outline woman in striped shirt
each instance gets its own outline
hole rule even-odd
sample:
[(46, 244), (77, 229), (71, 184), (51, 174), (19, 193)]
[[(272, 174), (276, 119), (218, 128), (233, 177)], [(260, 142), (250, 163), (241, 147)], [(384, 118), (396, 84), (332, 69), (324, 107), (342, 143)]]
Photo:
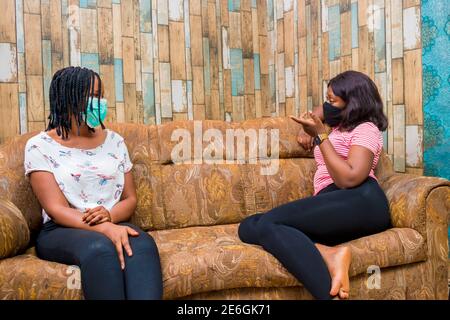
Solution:
[[(300, 118), (290, 117), (295, 121), (303, 125), (304, 132), (299, 135), (299, 143), (306, 149), (313, 147), (317, 168), (314, 178), (314, 196), (293, 201), (275, 208), (264, 214), (255, 214), (242, 221), (239, 228), (239, 236), (243, 242), (260, 245), (278, 259), (310, 292), (316, 299), (349, 298), (349, 272), (351, 253), (347, 246), (335, 246), (341, 243), (386, 230), (391, 226), (388, 202), (373, 173), (383, 147), (382, 131), (387, 128), (387, 120), (383, 112), (383, 105), (377, 87), (371, 79), (362, 73), (354, 71), (346, 71), (331, 79), (328, 85), (326, 102), (312, 113), (303, 114)], [(328, 135), (323, 121), (331, 127), (332, 131)]]

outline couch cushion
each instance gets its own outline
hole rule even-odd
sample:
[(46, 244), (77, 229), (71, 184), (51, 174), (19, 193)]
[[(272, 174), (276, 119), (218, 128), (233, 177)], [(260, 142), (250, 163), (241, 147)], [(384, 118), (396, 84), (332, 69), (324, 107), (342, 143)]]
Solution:
[[(296, 279), (271, 255), (258, 246), (245, 244), (240, 241), (237, 234), (238, 224), (205, 227), (194, 227), (150, 232), (159, 247), (164, 281), (164, 298), (171, 299), (204, 292), (236, 288), (259, 287), (290, 287), (299, 285)], [(19, 299), (77, 299), (82, 297), (79, 275), (76, 269), (65, 265), (41, 260), (34, 256), (32, 249), (27, 254), (0, 261), (0, 298)], [(349, 242), (352, 252), (351, 277), (366, 272), (369, 265), (376, 265), (382, 268), (421, 261), (426, 259), (424, 239), (417, 231), (407, 228), (394, 228), (384, 232)], [(72, 289), (67, 287), (67, 283), (72, 284)]]
[[(238, 224), (207, 227), (193, 227), (175, 230), (166, 230), (151, 232), (159, 248), (164, 278), (164, 297), (169, 298), (176, 298), (201, 292), (246, 287), (286, 287), (299, 285), (296, 279), (271, 255), (258, 246), (245, 244), (240, 241), (237, 234)], [(365, 272), (370, 265), (375, 265), (381, 268), (420, 261), (426, 259), (424, 240), (420, 234), (413, 229), (403, 228), (394, 228), (378, 234), (362, 238), (349, 242), (353, 254), (350, 275), (354, 276)]]
[(145, 230), (155, 230), (236, 223), (240, 221), (247, 216), (256, 212), (264, 212), (287, 202), (313, 195), (313, 179), (315, 164), (313, 159), (301, 158), (283, 159), (277, 160), (278, 170), (274, 175), (261, 175), (262, 164), (170, 164), (164, 165), (145, 162), (140, 160), (134, 160), (134, 175), (138, 201), (136, 210), (131, 221)]
[(17, 299), (24, 300), (34, 299), (39, 300), (71, 300), (80, 299), (83, 297), (81, 285), (79, 268), (58, 263), (42, 260), (35, 256), (35, 251), (30, 249), (28, 253), (11, 258), (0, 260), (0, 299), (17, 300)]

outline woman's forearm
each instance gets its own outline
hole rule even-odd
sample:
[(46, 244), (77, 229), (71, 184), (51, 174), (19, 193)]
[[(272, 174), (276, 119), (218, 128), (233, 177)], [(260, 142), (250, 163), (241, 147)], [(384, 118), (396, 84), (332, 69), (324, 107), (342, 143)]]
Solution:
[(129, 220), (136, 208), (136, 204), (137, 204), (136, 198), (132, 197), (128, 197), (128, 198), (122, 200), (117, 203), (110, 211), (110, 215), (113, 223), (117, 223)]
[(352, 173), (352, 169), (350, 165), (343, 159), (338, 155), (330, 141), (327, 139), (318, 146), (323, 156), (327, 169), (335, 184), (340, 188), (347, 188), (351, 185)]
[[(48, 212), (52, 218), (56, 223), (66, 227), (83, 229), (86, 230), (97, 231), (101, 233), (103, 232), (102, 224), (95, 225), (91, 226), (88, 224), (82, 221), (82, 213), (75, 209), (68, 207), (63, 206), (59, 206), (54, 208), (48, 209)], [(111, 218), (113, 223), (117, 223), (129, 220), (129, 219), (134, 212), (136, 208), (136, 199), (132, 197), (129, 197), (118, 202), (110, 211)]]
[(82, 221), (82, 213), (75, 209), (68, 207), (62, 206), (51, 208), (48, 212), (54, 222), (62, 226), (71, 228), (75, 228), (92, 231), (96, 231), (103, 234), (104, 225), (103, 227), (102, 224), (89, 226), (90, 225)]

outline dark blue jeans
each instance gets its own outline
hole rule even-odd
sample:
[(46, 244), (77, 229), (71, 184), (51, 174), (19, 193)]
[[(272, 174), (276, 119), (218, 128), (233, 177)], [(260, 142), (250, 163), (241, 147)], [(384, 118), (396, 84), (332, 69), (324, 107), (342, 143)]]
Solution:
[(331, 246), (386, 230), (391, 226), (389, 208), (387, 198), (375, 179), (370, 177), (359, 186), (349, 189), (340, 189), (333, 184), (322, 190), (318, 195), (298, 200), (276, 207), (264, 214), (256, 214), (243, 220), (239, 227), (239, 237), (243, 242), (260, 245), (280, 261), (309, 291), (316, 299), (330, 299), (331, 279), (327, 266), (316, 246), (315, 243)]
[(108, 299), (112, 300), (125, 299), (162, 299), (162, 278), (159, 254), (157, 247), (152, 237), (137, 227), (129, 223), (118, 223), (122, 225), (126, 225), (139, 232), (139, 236), (135, 237), (129, 236), (129, 242), (134, 254), (129, 258), (124, 249), (125, 269), (121, 269), (117, 252), (114, 245), (110, 239), (98, 232), (60, 226), (52, 221), (45, 223), (37, 238), (36, 250), (39, 257), (43, 259), (60, 263), (79, 266), (81, 270), (82, 288), (85, 299)]

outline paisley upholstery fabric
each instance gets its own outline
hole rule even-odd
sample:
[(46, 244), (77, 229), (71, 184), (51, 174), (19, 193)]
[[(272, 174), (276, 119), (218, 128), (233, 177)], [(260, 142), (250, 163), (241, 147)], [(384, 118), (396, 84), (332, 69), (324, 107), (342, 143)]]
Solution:
[(0, 197), (10, 201), (18, 208), (27, 222), (32, 241), (36, 236), (42, 225), (41, 208), (31, 188), (29, 181), (24, 175), (24, 150), (27, 140), (38, 132), (34, 132), (11, 138), (5, 143), (0, 146)]
[[(298, 282), (278, 261), (259, 246), (245, 244), (240, 241), (237, 234), (237, 224), (208, 227), (194, 227), (177, 230), (168, 230), (152, 232), (161, 254), (161, 261), (164, 278), (164, 289), (166, 298), (176, 298), (206, 291), (214, 291), (238, 288), (257, 287), (262, 288), (299, 286)], [(424, 260), (426, 257), (423, 248), (423, 239), (417, 232), (411, 229), (393, 229), (376, 235), (359, 239), (349, 243), (353, 254), (351, 276), (366, 272), (367, 267), (372, 264), (384, 267), (397, 265)]]
[[(260, 247), (243, 243), (239, 239), (237, 233), (238, 224), (195, 227), (155, 231), (151, 232), (156, 242), (160, 252), (164, 284), (164, 297), (169, 299), (178, 298), (211, 291), (220, 291), (238, 288), (264, 288), (302, 286), (295, 278), (272, 256)], [(376, 265), (382, 268), (421, 261), (426, 259), (423, 240), (419, 233), (409, 228), (394, 228), (381, 233), (349, 242), (353, 254), (350, 275), (354, 276), (366, 272), (368, 266)], [(50, 286), (58, 288), (65, 297), (78, 297), (81, 293), (75, 294), (63, 285), (68, 282), (80, 283), (79, 273), (74, 272), (75, 268), (56, 263), (44, 261), (35, 257), (32, 249), (26, 254), (0, 261), (0, 274), (4, 275), (0, 288), (0, 292), (14, 292), (13, 287), (26, 288), (31, 284), (40, 283), (32, 294), (45, 296), (46, 289), (38, 290)], [(25, 258), (27, 267), (41, 272), (23, 272)], [(69, 280), (75, 275), (75, 280)]]
[(81, 287), (79, 268), (53, 262), (42, 260), (31, 254), (23, 254), (8, 259), (0, 260), (0, 295), (1, 299), (36, 299), (40, 300), (67, 299), (80, 299), (83, 297)]
[(385, 191), (387, 197), (390, 204), (390, 208), (393, 226), (414, 228), (424, 236), (426, 235), (426, 216), (424, 213), (426, 204), (425, 200), (433, 189), (440, 185), (439, 182), (443, 185), (447, 185), (448, 181), (441, 178), (418, 176), (407, 174), (393, 174), (381, 182), (381, 186)]
[(273, 207), (286, 202), (312, 195), (311, 172), (313, 172), (314, 164), (311, 159), (295, 158), (291, 159), (280, 159), (278, 174), (270, 176), (264, 176), (260, 174), (260, 164), (190, 164), (168, 165), (152, 165), (143, 169), (151, 174), (137, 178), (138, 207), (132, 221), (146, 230), (159, 230), (168, 228), (233, 223), (239, 222), (245, 217), (256, 212), (268, 210)]
[(28, 246), (29, 238), (29, 230), (26, 222), (19, 209), (11, 202), (5, 199), (0, 199), (0, 259), (9, 257), (14, 255)]
[[(191, 121), (176, 121), (157, 126), (114, 123), (106, 126), (124, 136), (134, 166), (132, 170), (138, 194), (138, 205), (131, 221), (153, 235), (160, 251), (164, 283), (164, 298), (171, 299), (183, 298), (196, 299), (214, 298), (233, 299), (311, 299), (309, 293), (283, 267), (276, 259), (259, 247), (242, 243), (237, 236), (238, 223), (246, 216), (265, 211), (287, 202), (313, 195), (312, 181), (315, 165), (312, 155), (301, 148), (295, 139), (301, 127), (288, 118), (264, 118), (236, 123), (208, 120), (195, 123)], [(408, 298), (447, 299), (447, 221), (450, 208), (450, 182), (443, 179), (394, 173), (388, 155), (382, 154), (375, 172), (389, 200), (394, 228), (381, 233), (349, 242), (352, 252), (351, 277), (351, 299), (401, 299)], [(23, 172), (23, 147), (35, 132), (13, 138), (0, 147), (0, 239), (9, 239), (0, 243), (0, 299), (78, 299), (82, 297), (79, 268), (41, 260), (33, 253), (34, 238), (41, 226), (40, 207)], [(228, 129), (241, 129), (244, 133), (251, 129), (278, 129), (280, 160), (271, 164), (279, 167), (275, 175), (264, 175), (261, 170), (267, 166), (261, 161), (276, 151), (269, 142), (261, 154), (242, 157), (241, 162), (219, 163), (203, 163), (194, 151), (183, 156), (184, 164), (174, 164), (170, 154), (178, 140), (171, 137), (176, 129), (182, 129), (192, 134), (193, 140), (200, 124), (204, 130), (214, 129), (225, 137)], [(368, 269), (371, 265), (381, 267), (381, 288), (367, 289)]]

